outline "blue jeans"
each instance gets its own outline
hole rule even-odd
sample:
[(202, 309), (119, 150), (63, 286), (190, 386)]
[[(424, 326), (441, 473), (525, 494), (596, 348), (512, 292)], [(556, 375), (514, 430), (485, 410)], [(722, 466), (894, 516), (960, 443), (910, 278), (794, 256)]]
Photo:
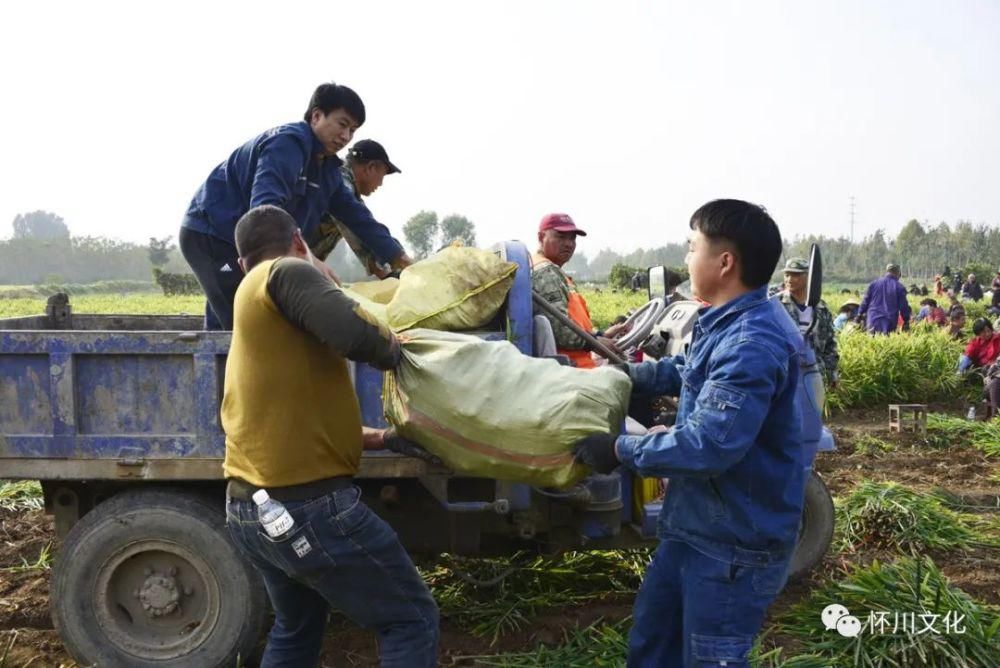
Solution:
[(307, 501), (284, 503), (296, 523), (288, 535), (276, 541), (263, 533), (253, 501), (227, 500), (227, 522), (233, 542), (262, 576), (276, 616), (261, 663), (261, 668), (316, 666), (329, 611), (336, 609), (361, 626), (377, 632), (382, 666), (437, 666), (439, 611), (428, 589), (391, 527), (361, 502), (359, 488), (355, 486)]
[(788, 560), (765, 566), (750, 566), (709, 557), (681, 541), (663, 540), (654, 554), (634, 604), (634, 619), (629, 638), (628, 666), (638, 668), (662, 667), (667, 668), (722, 666), (736, 668), (748, 666), (748, 658), (754, 639), (763, 622), (766, 610), (784, 585), (787, 577)]

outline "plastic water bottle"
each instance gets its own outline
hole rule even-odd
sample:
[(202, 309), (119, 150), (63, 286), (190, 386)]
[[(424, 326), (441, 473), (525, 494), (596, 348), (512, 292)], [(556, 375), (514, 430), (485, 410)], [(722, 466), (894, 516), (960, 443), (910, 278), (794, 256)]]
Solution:
[(974, 405), (969, 407), (966, 418), (971, 421), (976, 419), (976, 409)]
[(291, 530), (294, 524), (294, 520), (283, 504), (270, 498), (266, 490), (261, 489), (255, 492), (252, 496), (253, 501), (257, 504), (258, 517), (261, 524), (268, 535), (276, 540)]

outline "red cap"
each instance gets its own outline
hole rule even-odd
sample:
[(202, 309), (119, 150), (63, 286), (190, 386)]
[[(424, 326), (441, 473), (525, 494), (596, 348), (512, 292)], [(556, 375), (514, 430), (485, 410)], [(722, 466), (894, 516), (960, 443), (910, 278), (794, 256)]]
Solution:
[(580, 236), (586, 236), (586, 232), (577, 227), (572, 219), (569, 215), (562, 213), (550, 213), (543, 217), (539, 226), (539, 232), (550, 230), (554, 230), (560, 232), (573, 232)]

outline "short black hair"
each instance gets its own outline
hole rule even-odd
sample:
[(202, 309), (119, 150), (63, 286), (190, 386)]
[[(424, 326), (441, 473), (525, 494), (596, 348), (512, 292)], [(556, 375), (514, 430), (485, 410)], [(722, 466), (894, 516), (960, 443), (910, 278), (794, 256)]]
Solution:
[(933, 307), (937, 307), (937, 301), (932, 298), (925, 298), (919, 302), (921, 305), (925, 305)]
[(988, 328), (991, 330), (993, 329), (992, 325), (987, 319), (983, 318), (977, 318), (974, 322), (972, 328), (973, 334), (977, 336), (982, 333), (984, 329)]
[(235, 228), (235, 238), (237, 249), (248, 270), (263, 260), (284, 255), (291, 247), (297, 225), (293, 217), (280, 207), (269, 205), (261, 205), (246, 212), (239, 220)]
[(706, 203), (691, 216), (690, 229), (699, 231), (713, 242), (721, 241), (730, 243), (740, 263), (740, 279), (747, 287), (758, 288), (767, 284), (773, 274), (782, 251), (782, 242), (779, 229), (774, 221), (764, 208), (755, 204), (735, 199), (720, 199)]
[(839, 313), (851, 313), (856, 308), (855, 305), (849, 304), (844, 304), (839, 308)]
[(359, 126), (364, 124), (366, 117), (365, 106), (359, 95), (351, 88), (331, 82), (327, 82), (318, 86), (313, 93), (304, 116), (304, 121), (309, 122), (314, 110), (318, 109), (325, 115), (337, 109), (342, 109), (352, 116)]

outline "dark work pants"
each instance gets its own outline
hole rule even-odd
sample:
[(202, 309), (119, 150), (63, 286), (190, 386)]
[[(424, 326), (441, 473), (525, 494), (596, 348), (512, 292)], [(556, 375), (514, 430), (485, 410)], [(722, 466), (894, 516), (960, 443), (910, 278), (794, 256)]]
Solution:
[(783, 587), (787, 576), (788, 558), (765, 566), (750, 566), (738, 561), (722, 561), (701, 553), (685, 543), (668, 539), (661, 542), (646, 573), (634, 604), (634, 621), (630, 632), (627, 665), (631, 668), (663, 667), (678, 668), (710, 667), (746, 668), (755, 637), (762, 626), (767, 609)]
[(236, 247), (221, 239), (182, 226), (179, 236), (180, 249), (204, 291), (207, 299), (204, 326), (206, 330), (233, 330), (233, 302), (237, 288), (243, 277), (243, 273), (238, 263), (238, 253)]
[(990, 378), (987, 382), (985, 388), (985, 392), (988, 400), (987, 419), (991, 419), (997, 416), (1000, 405), (1000, 378)]
[(262, 531), (254, 502), (230, 499), (227, 504), (227, 522), (229, 533), (240, 552), (260, 572), (276, 615), (260, 666), (264, 668), (305, 668), (318, 665), (329, 610), (336, 609), (354, 622), (377, 633), (382, 668), (427, 668), (438, 665), (439, 613), (432, 595), (391, 527), (360, 500), (360, 489), (354, 486), (309, 501), (284, 503), (295, 522), (288, 535), (274, 540)]

